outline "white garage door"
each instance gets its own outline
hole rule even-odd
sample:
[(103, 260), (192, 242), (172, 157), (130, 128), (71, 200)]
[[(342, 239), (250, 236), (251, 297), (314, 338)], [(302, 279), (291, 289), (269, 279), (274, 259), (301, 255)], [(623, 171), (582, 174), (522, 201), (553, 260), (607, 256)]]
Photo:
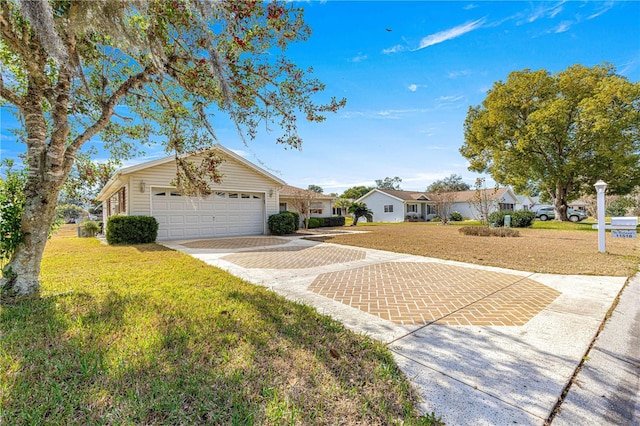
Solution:
[(159, 222), (158, 240), (251, 235), (264, 234), (264, 194), (244, 192), (217, 192), (204, 199), (193, 198), (181, 196), (178, 192), (167, 189), (152, 188), (152, 214)]

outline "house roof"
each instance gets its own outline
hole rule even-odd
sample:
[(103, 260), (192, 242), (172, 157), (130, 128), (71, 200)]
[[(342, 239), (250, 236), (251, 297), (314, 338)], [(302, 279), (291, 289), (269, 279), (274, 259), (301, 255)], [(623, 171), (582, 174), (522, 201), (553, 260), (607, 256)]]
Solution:
[(318, 199), (332, 200), (336, 197), (319, 193), (285, 184), (279, 191), (280, 197), (286, 198), (289, 197), (301, 196)]
[(382, 189), (374, 188), (366, 194), (354, 201), (358, 202), (366, 198), (370, 195), (376, 192), (382, 193), (389, 196), (401, 201), (430, 201), (426, 193), (422, 192), (414, 191), (394, 190)]
[[(456, 191), (449, 194), (453, 194), (452, 202), (467, 202), (472, 201), (477, 192), (476, 190), (470, 190), (468, 191)], [(516, 198), (515, 194), (507, 187), (495, 189), (489, 189), (479, 190), (487, 195), (490, 199), (494, 200), (502, 198), (507, 192), (511, 193), (514, 199)]]
[[(104, 201), (112, 193), (114, 189), (121, 187), (126, 181), (122, 178), (126, 175), (153, 167), (175, 161), (175, 156), (168, 156), (160, 159), (144, 162), (136, 165), (123, 168), (117, 171), (109, 180), (105, 186), (98, 195), (97, 200)], [(252, 163), (229, 149), (219, 144), (214, 144), (211, 149), (217, 150), (224, 155), (231, 158), (262, 175), (276, 182), (280, 185), (285, 185), (284, 181)], [(190, 156), (195, 154), (188, 154), (183, 157)]]

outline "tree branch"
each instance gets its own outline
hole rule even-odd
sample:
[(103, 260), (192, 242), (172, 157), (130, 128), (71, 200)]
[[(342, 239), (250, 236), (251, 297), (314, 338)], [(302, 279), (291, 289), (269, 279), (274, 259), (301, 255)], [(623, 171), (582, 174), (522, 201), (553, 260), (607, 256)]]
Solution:
[(0, 96), (6, 100), (20, 109), (24, 107), (23, 99), (13, 92), (4, 86), (3, 76), (0, 74)]
[(95, 123), (87, 128), (84, 132), (77, 136), (67, 148), (66, 153), (66, 157), (73, 157), (85, 142), (102, 130), (109, 122), (114, 113), (117, 102), (131, 90), (136, 88), (145, 83), (151, 81), (151, 76), (156, 72), (156, 68), (152, 66), (147, 66), (143, 71), (137, 74), (130, 76), (126, 81), (122, 83), (118, 89), (114, 91), (108, 100), (103, 104), (101, 115)]

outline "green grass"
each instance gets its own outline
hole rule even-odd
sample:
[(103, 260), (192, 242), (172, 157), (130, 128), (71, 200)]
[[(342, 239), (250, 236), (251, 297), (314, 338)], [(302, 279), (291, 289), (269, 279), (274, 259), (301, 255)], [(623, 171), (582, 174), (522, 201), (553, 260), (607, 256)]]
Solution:
[(0, 424), (24, 425), (145, 424), (370, 424), (439, 424), (435, 416), (417, 416), (415, 408), (416, 395), (383, 345), (368, 338), (348, 331), (339, 323), (306, 306), (293, 303), (261, 287), (254, 286), (195, 259), (153, 244), (115, 247), (101, 245), (97, 240), (55, 236), (49, 243), (42, 263), (42, 297), (0, 307)]

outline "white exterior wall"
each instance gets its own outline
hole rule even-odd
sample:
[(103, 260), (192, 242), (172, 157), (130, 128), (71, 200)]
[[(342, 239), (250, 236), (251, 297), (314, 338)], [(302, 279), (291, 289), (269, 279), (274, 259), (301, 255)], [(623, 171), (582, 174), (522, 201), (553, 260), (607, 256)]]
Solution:
[[(277, 191), (280, 186), (274, 181), (231, 158), (227, 158), (220, 166), (220, 170), (223, 175), (221, 184), (213, 184), (211, 187), (213, 191), (234, 191), (255, 192), (265, 194), (265, 213), (267, 217), (278, 212)], [(152, 215), (151, 206), (151, 188), (175, 188), (169, 183), (176, 177), (176, 162), (170, 162), (131, 173), (123, 177), (127, 183), (127, 204), (126, 215)], [(145, 192), (140, 192), (140, 185), (143, 180), (145, 184)]]
[[(322, 214), (316, 213), (311, 213), (311, 217), (323, 218), (326, 217), (332, 217), (333, 215), (332, 204), (332, 200), (313, 200), (312, 203), (321, 203)], [(287, 211), (296, 211), (293, 204), (292, 199), (285, 196), (280, 196), (279, 203), (287, 203)]]
[[(380, 192), (373, 192), (360, 201), (364, 202), (373, 213), (373, 222), (403, 222), (405, 215), (405, 207), (403, 201)], [(384, 208), (385, 205), (393, 205), (393, 212), (385, 213)]]

